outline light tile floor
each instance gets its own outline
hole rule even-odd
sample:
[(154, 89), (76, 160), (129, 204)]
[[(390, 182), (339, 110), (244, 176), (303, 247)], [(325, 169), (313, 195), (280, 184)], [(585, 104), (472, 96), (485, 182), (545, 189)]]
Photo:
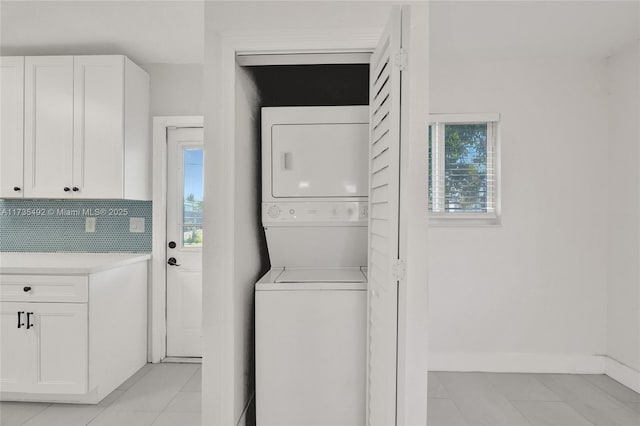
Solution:
[(147, 426), (151, 425), (174, 426), (201, 426), (201, 364), (147, 364), (129, 379), (97, 405), (24, 403), (10, 402), (0, 402), (0, 426), (82, 426), (86, 425), (97, 426)]
[(640, 426), (640, 395), (604, 375), (523, 374), (464, 373), (430, 372), (429, 376), (428, 403), (428, 426), (474, 426), (478, 425), (507, 426)]
[[(430, 372), (429, 377), (428, 426), (522, 426), (640, 426), (640, 395), (602, 375), (458, 373)], [(23, 425), (62, 426), (90, 425), (133, 426), (143, 425), (182, 426), (201, 426), (201, 369), (199, 364), (148, 364), (97, 405), (52, 404), (0, 402), (0, 425), (5, 426)]]

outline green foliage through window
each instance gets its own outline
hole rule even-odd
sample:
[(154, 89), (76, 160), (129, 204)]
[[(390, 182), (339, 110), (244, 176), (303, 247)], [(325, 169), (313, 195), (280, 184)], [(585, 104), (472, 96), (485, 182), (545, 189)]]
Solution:
[(429, 127), (428, 143), (429, 143), (428, 160), (430, 172), (428, 190), (430, 212), (439, 213), (495, 213), (495, 186), (494, 148), (495, 122), (470, 123), (444, 122), (442, 123), (432, 123)]

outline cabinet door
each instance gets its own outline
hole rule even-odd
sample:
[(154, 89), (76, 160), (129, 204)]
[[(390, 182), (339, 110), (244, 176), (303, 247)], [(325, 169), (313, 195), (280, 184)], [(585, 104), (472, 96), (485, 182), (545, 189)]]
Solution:
[(87, 304), (65, 303), (29, 303), (29, 312), (33, 312), (32, 321), (33, 326), (28, 332), (32, 349), (35, 354), (35, 362), (31, 371), (33, 375), (31, 392), (38, 393), (58, 393), (79, 394), (87, 392), (88, 384), (88, 329)]
[(124, 109), (124, 56), (80, 56), (74, 57), (74, 164), (73, 171), (74, 197), (87, 198), (123, 198), (123, 191)]
[(41, 57), (25, 57), (25, 164), (24, 169), (25, 197), (67, 198), (71, 196), (73, 144), (73, 56), (39, 56)]
[(34, 365), (34, 353), (31, 349), (31, 347), (26, 329), (26, 315), (21, 313), (21, 324), (25, 323), (18, 328), (18, 312), (26, 312), (25, 303), (7, 302), (0, 302), (0, 327), (2, 343), (0, 346), (0, 391), (5, 392), (24, 392), (30, 389), (30, 381), (29, 377)]
[(23, 119), (24, 109), (24, 57), (0, 57), (0, 198), (21, 198), (23, 194), (23, 165), (24, 123)]

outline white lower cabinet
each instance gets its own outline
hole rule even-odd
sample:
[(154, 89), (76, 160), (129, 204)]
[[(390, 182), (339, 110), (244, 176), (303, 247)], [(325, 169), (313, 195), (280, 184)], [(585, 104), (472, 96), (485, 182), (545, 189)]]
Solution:
[(80, 276), (0, 274), (0, 325), (1, 329), (0, 362), (0, 393), (2, 401), (29, 401), (97, 403), (146, 363), (146, 317), (147, 261)]
[(2, 378), (0, 385), (3, 392), (64, 393), (80, 394), (87, 391), (88, 373), (87, 369), (88, 325), (86, 304), (62, 303), (39, 303), (1, 302), (2, 322), (2, 338), (13, 344), (2, 345), (1, 354), (1, 371)]

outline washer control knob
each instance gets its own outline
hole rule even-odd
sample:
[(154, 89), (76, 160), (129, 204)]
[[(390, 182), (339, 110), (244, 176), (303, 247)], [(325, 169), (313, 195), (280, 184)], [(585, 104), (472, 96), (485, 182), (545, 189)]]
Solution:
[(267, 213), (271, 218), (276, 218), (280, 215), (281, 211), (280, 207), (277, 205), (273, 205), (268, 208)]
[(364, 205), (366, 206), (362, 206), (360, 210), (360, 216), (363, 218), (367, 218), (368, 216), (368, 206)]

